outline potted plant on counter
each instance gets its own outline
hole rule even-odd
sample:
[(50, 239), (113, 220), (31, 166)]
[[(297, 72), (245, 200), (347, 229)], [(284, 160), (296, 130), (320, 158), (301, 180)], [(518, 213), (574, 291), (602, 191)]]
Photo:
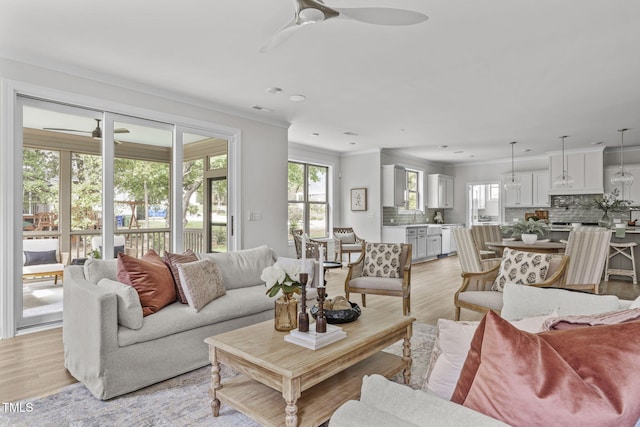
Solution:
[(519, 235), (524, 244), (533, 244), (537, 241), (538, 237), (543, 237), (547, 230), (547, 226), (544, 222), (529, 218), (527, 221), (520, 219), (511, 226), (512, 237), (517, 238)]
[(593, 206), (603, 211), (603, 217), (597, 222), (600, 227), (611, 228), (613, 222), (608, 215), (608, 211), (615, 212), (622, 212), (626, 210), (631, 203), (631, 201), (619, 199), (618, 200), (619, 192), (618, 188), (615, 188), (611, 193), (607, 193), (600, 197), (593, 198)]

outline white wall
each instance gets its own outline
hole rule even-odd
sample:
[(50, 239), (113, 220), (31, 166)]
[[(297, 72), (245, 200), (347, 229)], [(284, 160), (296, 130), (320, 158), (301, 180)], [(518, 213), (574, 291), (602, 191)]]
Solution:
[[(341, 173), (340, 186), (342, 190), (339, 203), (341, 207), (341, 221), (334, 226), (352, 227), (358, 236), (363, 238), (367, 241), (377, 242), (381, 240), (382, 213), (381, 202), (381, 170), (380, 151), (373, 151), (343, 155), (341, 159)], [(367, 211), (350, 211), (350, 192), (351, 188), (367, 188)]]

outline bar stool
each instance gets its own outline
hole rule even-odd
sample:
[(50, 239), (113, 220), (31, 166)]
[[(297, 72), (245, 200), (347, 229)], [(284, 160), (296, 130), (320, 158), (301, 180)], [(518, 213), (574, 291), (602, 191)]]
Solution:
[[(637, 278), (635, 264), (634, 249), (638, 244), (635, 242), (624, 243), (610, 242), (609, 246), (610, 252), (606, 261), (605, 272), (605, 281), (608, 281), (610, 275), (619, 275), (632, 277), (633, 281), (633, 284), (637, 284)], [(619, 269), (609, 268), (609, 263), (610, 259), (618, 255), (622, 255), (631, 261), (632, 269)]]

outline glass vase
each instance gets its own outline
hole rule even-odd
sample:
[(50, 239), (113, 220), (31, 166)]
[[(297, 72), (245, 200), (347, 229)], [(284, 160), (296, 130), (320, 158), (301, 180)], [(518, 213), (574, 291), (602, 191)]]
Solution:
[(599, 221), (598, 220), (598, 225), (601, 227), (608, 228), (608, 229), (612, 227), (613, 222), (609, 217), (607, 212), (605, 211), (603, 215)]
[(289, 331), (297, 328), (297, 319), (298, 315), (297, 302), (292, 293), (287, 293), (275, 299), (275, 304), (274, 325), (276, 330), (281, 331)]

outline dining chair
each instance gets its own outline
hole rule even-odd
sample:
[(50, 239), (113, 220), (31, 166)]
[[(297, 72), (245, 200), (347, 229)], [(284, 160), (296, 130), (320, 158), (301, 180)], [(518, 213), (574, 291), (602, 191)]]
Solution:
[[(327, 242), (320, 241), (311, 239), (306, 235), (306, 253), (305, 258), (319, 259), (319, 248), (322, 247), (324, 248), (325, 260), (328, 259), (327, 256), (328, 255), (327, 250), (328, 245)], [(295, 229), (291, 230), (294, 241), (294, 245), (296, 250), (296, 255), (298, 259), (302, 259), (302, 237), (304, 233), (302, 229)]]
[(495, 250), (491, 249), (487, 246), (486, 242), (491, 242), (502, 241), (503, 235), (499, 225), (473, 225), (471, 228), (476, 245), (482, 259), (499, 257), (499, 253)]
[(609, 245), (612, 235), (611, 230), (599, 227), (581, 227), (578, 229), (572, 230), (569, 234), (565, 255), (569, 256), (569, 262), (563, 283), (563, 287), (570, 289), (587, 290), (597, 294), (599, 293), (599, 285), (602, 278), (609, 251)]
[(348, 256), (348, 262), (351, 263), (351, 253), (362, 253), (365, 244), (365, 240), (357, 236), (352, 227), (333, 227), (333, 234), (335, 241), (335, 260), (342, 262), (342, 255), (346, 253)]
[(364, 253), (354, 262), (349, 264), (349, 269), (345, 281), (345, 297), (349, 300), (350, 293), (361, 293), (362, 307), (366, 307), (366, 294), (402, 297), (402, 315), (409, 315), (410, 309), (412, 244), (399, 243), (366, 243)]

